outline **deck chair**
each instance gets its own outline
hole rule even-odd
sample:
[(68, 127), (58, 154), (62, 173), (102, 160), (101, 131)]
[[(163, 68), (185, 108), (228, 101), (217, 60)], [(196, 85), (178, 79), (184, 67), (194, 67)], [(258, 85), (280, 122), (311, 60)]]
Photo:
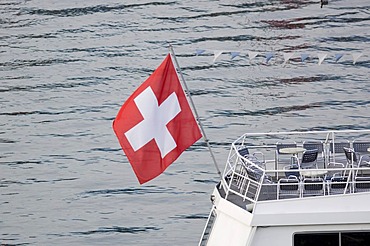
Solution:
[(370, 190), (370, 177), (366, 177), (367, 176), (363, 177), (355, 177), (355, 181), (354, 190), (355, 194), (357, 192), (369, 192)]
[[(326, 168), (328, 170), (327, 174), (326, 174), (324, 179), (325, 181), (329, 181), (335, 176), (341, 176), (345, 175), (345, 171), (344, 168), (345, 166), (344, 164), (340, 163), (329, 162)], [(337, 170), (339, 169), (343, 169), (343, 170)]]
[(275, 158), (275, 169), (279, 169), (278, 168), (279, 163), (288, 164), (292, 164), (292, 161), (294, 161), (294, 159), (292, 159), (292, 155), (290, 154), (281, 153), (280, 150), (284, 148), (293, 148), (297, 147), (297, 144), (295, 142), (291, 143), (284, 143), (278, 142), (276, 143)]
[(329, 154), (328, 152), (329, 158), (329, 162), (343, 162), (346, 160), (344, 156), (343, 155), (343, 147), (350, 148), (350, 142), (348, 141), (345, 142), (330, 142), (329, 147)]
[(347, 164), (350, 166), (359, 167), (370, 167), (370, 156), (368, 155), (362, 155), (351, 148), (343, 148), (347, 160)]
[(285, 177), (288, 178), (290, 177), (288, 176), (294, 176), (298, 178), (300, 177), (300, 174), (298, 170), (299, 168), (298, 164), (293, 164), (285, 166), (284, 167), (285, 173)]
[[(258, 151), (251, 153), (247, 147), (243, 147), (243, 148), (238, 149), (239, 154), (243, 157), (249, 160), (255, 164), (263, 168), (265, 168), (265, 158), (263, 153)], [(257, 156), (259, 155), (260, 157), (258, 158)]]
[(307, 151), (303, 152), (301, 160), (299, 164), (302, 169), (313, 168), (317, 168), (317, 163), (318, 149), (311, 149), (309, 150), (305, 150)]
[(239, 149), (238, 150), (238, 151), (240, 155), (245, 157), (246, 156), (250, 154), (249, 149), (247, 147), (243, 147)]
[(303, 148), (305, 148), (307, 150), (317, 149), (319, 153), (320, 153), (323, 158), (324, 156), (324, 145), (322, 141), (307, 141), (303, 142)]
[(321, 196), (325, 194), (325, 187), (324, 180), (321, 178), (305, 178), (303, 181), (302, 189), (302, 193), (303, 197), (317, 196)]
[[(254, 164), (247, 163), (243, 158), (242, 161), (242, 169), (239, 173), (243, 176), (246, 175), (251, 179), (257, 182), (260, 182), (262, 177), (263, 177), (264, 181), (272, 180), (271, 179), (271, 177), (265, 174), (264, 176), (264, 172), (260, 169), (266, 169), (265, 165), (264, 156), (262, 152), (255, 152), (252, 154), (250, 154), (249, 150), (246, 146), (242, 148), (238, 149), (239, 154), (253, 163)], [(263, 160), (262, 161), (258, 158), (255, 156), (259, 154), (261, 155)], [(256, 166), (252, 165), (255, 164)]]
[[(363, 155), (363, 156), (356, 152), (351, 148), (343, 148), (347, 160), (347, 164), (346, 167), (366, 168), (370, 168), (370, 159), (369, 155)], [(358, 176), (359, 171), (361, 173), (361, 177), (366, 171), (368, 175), (369, 174), (369, 170), (358, 169), (355, 171), (355, 175)]]
[(358, 165), (358, 167), (370, 167), (370, 154), (368, 150), (370, 147), (370, 142), (358, 142), (354, 141), (352, 145), (353, 145), (353, 149), (357, 156), (359, 160)]
[(278, 199), (284, 199), (295, 198), (299, 198), (300, 196), (300, 183), (297, 177), (293, 176), (288, 177), (290, 178), (283, 178), (279, 179), (278, 184)]
[(330, 180), (328, 183), (328, 194), (331, 195), (346, 194), (349, 189), (349, 185), (347, 184), (348, 178), (348, 176), (334, 175)]
[(318, 160), (323, 160), (318, 163), (320, 163), (323, 165), (319, 165), (325, 168), (325, 165), (328, 161), (326, 159), (324, 144), (322, 141), (307, 141), (303, 142), (303, 148), (307, 150), (317, 149), (318, 151)]
[(255, 167), (252, 166), (252, 165), (247, 167), (247, 173), (248, 177), (255, 181), (260, 182), (260, 178), (261, 179), (263, 175), (263, 171), (262, 171), (259, 169)]
[(357, 153), (364, 154), (368, 154), (370, 153), (366, 150), (369, 148), (370, 148), (370, 142), (364, 141), (354, 141), (352, 144), (353, 150)]
[(359, 158), (358, 154), (351, 148), (344, 147), (343, 150), (345, 154), (347, 162), (347, 166), (353, 166), (357, 167), (358, 166), (358, 162)]
[(329, 150), (331, 154), (335, 153), (339, 154), (337, 153), (342, 153), (343, 151), (343, 147), (350, 148), (350, 142), (348, 141), (344, 142), (331, 142), (329, 146)]

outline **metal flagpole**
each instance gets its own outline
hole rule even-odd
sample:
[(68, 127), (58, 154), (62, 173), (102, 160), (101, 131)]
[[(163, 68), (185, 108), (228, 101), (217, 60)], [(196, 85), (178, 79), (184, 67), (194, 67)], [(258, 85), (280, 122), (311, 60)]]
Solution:
[(180, 67), (177, 60), (175, 53), (171, 44), (169, 44), (170, 51), (175, 62), (175, 64), (177, 68), (182, 81), (191, 104), (194, 111), (194, 113), (196, 117), (196, 119), (200, 127), (203, 137), (204, 140), (209, 150), (215, 166), (217, 172), (221, 179), (222, 184), (223, 182), (223, 178), (217, 163), (213, 152), (209, 143), (209, 141), (207, 137), (203, 127), (201, 123), (200, 119), (191, 96), (185, 80)]

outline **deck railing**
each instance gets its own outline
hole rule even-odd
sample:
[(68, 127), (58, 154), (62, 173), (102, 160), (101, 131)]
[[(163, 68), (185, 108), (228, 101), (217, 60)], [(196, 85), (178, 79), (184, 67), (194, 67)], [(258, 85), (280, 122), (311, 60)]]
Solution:
[[(268, 200), (291, 199), (299, 199), (314, 196), (328, 196), (370, 191), (370, 130), (350, 130), (348, 131), (317, 131), (295, 132), (259, 133), (245, 134), (233, 143), (231, 147), (224, 172), (224, 183), (223, 187), (226, 199), (233, 197), (238, 199), (243, 204), (253, 204), (259, 201)], [(302, 153), (280, 156), (277, 152), (277, 144), (282, 142), (289, 143), (295, 143), (297, 147), (302, 148), (306, 142), (316, 142), (322, 144), (322, 149), (318, 156), (314, 166), (310, 168), (301, 168)], [(353, 143), (361, 143), (361, 152), (355, 153), (361, 158), (361, 162), (347, 159), (342, 146), (353, 147)], [(294, 165), (296, 169), (291, 169)]]

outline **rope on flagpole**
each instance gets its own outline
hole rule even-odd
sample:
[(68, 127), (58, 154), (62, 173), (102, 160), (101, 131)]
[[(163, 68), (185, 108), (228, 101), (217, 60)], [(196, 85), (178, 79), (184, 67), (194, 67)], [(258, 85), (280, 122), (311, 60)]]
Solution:
[(223, 184), (223, 178), (220, 170), (217, 163), (216, 159), (209, 143), (209, 141), (204, 130), (203, 126), (201, 122), (194, 103), (192, 99), (191, 95), (180, 67), (178, 62), (173, 48), (171, 44), (169, 44), (170, 51), (175, 62), (176, 67), (181, 78), (181, 79), (186, 91), (186, 93), (190, 101), (190, 103), (192, 107), (197, 121), (200, 127), (203, 137), (204, 140), (210, 152), (214, 164), (218, 174), (220, 177)]

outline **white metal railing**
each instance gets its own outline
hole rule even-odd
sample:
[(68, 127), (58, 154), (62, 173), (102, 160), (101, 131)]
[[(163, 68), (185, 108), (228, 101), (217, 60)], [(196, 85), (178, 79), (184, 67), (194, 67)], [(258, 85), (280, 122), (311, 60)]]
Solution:
[[(223, 176), (225, 187), (226, 199), (231, 195), (235, 195), (247, 203), (254, 203), (261, 200), (274, 200), (290, 198), (300, 198), (313, 195), (318, 196), (325, 196), (370, 191), (370, 160), (367, 167), (358, 167), (357, 164), (346, 159), (344, 153), (335, 152), (336, 143), (347, 141), (351, 144), (356, 140), (361, 139), (369, 142), (370, 148), (370, 130), (349, 130), (345, 131), (317, 131), (295, 132), (251, 133), (245, 134), (239, 138), (232, 144), (226, 164)], [(280, 141), (294, 141), (300, 146), (305, 140), (315, 140), (320, 141), (324, 144), (323, 159), (318, 168), (287, 170), (281, 167), (290, 164), (287, 162), (279, 162), (276, 158), (276, 143)], [(283, 179), (288, 179), (287, 172), (296, 172), (297, 180), (287, 180), (287, 184), (283, 184)], [(247, 148), (250, 152), (248, 156), (242, 156), (238, 151), (243, 148)], [(342, 162), (343, 167), (339, 168), (329, 168), (329, 164)], [(264, 157), (259, 159), (252, 153), (258, 153)], [(328, 176), (336, 173), (341, 175)], [(344, 177), (345, 179), (340, 180), (340, 176)], [(321, 191), (317, 187), (322, 187)], [(282, 196), (283, 192), (286, 197)], [(329, 145), (333, 145), (331, 149)]]

